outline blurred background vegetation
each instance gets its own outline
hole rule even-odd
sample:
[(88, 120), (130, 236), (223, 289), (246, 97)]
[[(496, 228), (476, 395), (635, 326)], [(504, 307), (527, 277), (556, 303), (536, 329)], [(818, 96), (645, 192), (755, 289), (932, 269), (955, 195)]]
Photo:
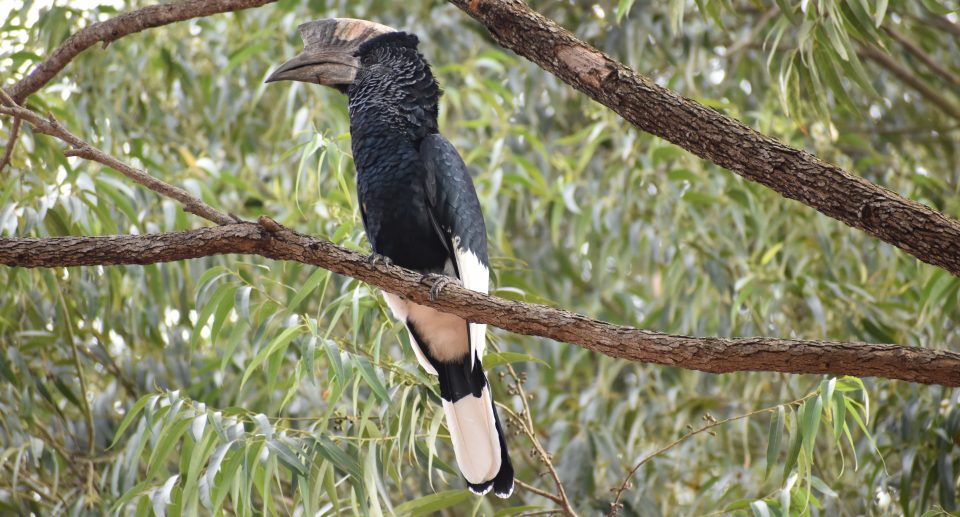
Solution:
[[(444, 88), (440, 125), (471, 166), (489, 227), (495, 295), (556, 305), (614, 322), (678, 334), (860, 340), (960, 351), (960, 279), (642, 132), (519, 57), (497, 47), (471, 18), (444, 2), (284, 0), (266, 7), (160, 27), (85, 52), (29, 102), (95, 145), (248, 220), (265, 213), (287, 226), (359, 250), (368, 250), (358, 217), (344, 98), (335, 92), (297, 83), (263, 85), (267, 73), (302, 47), (295, 26), (306, 20), (335, 16), (367, 18), (416, 33)], [(389, 317), (380, 294), (363, 284), (298, 264), (232, 255), (162, 265), (0, 271), (0, 512), (309, 515), (504, 515), (553, 509), (554, 502), (522, 489), (507, 501), (470, 496), (455, 470), (434, 382), (418, 368), (399, 325)], [(605, 513), (630, 468), (693, 428), (769, 407), (773, 410), (713, 427), (644, 462), (622, 495), (621, 515), (788, 514), (828, 515), (938, 515), (957, 510), (960, 391), (882, 380), (753, 373), (717, 375), (617, 361), (570, 345), (492, 330), (491, 381), (508, 417), (511, 450), (520, 480), (553, 494), (552, 467), (581, 516)], [(659, 83), (955, 218), (960, 217), (960, 44), (956, 0), (618, 0), (592, 2), (533, 0), (531, 6)], [(63, 144), (24, 128), (10, 167), (0, 173), (0, 236), (96, 235), (184, 230), (207, 224), (106, 168), (62, 155)], [(0, 81), (14, 83), (74, 30), (149, 2), (27, 2), (0, 9)], [(550, 461), (538, 457), (523, 421), (528, 416)], [(7, 140), (12, 120), (2, 118), (0, 138)]]

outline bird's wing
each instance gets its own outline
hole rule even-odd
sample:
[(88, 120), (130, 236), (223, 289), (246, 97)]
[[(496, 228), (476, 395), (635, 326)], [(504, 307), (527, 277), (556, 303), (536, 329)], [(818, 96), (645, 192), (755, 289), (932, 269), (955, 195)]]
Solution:
[[(432, 219), (436, 228), (451, 254), (460, 280), (465, 288), (487, 294), (489, 287), (489, 271), (485, 225), (478, 198), (468, 171), (461, 157), (451, 143), (439, 134), (431, 134), (424, 138), (420, 147), (420, 153), (426, 172), (426, 189)], [(486, 325), (469, 323), (471, 366), (484, 354)]]

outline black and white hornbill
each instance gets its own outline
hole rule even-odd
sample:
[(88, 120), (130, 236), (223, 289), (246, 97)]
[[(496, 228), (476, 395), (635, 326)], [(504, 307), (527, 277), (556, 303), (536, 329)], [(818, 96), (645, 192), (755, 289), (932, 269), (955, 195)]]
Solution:
[[(376, 260), (384, 260), (434, 277), (434, 292), (451, 278), (472, 290), (488, 293), (489, 277), (485, 226), (477, 195), (463, 160), (451, 143), (437, 131), (438, 102), (441, 92), (426, 60), (418, 51), (418, 37), (370, 21), (350, 19), (324, 19), (303, 24), (298, 28), (306, 46), (302, 53), (281, 65), (266, 81), (292, 80), (331, 86), (347, 95), (361, 217)], [(471, 490), (481, 495), (492, 489), (500, 497), (509, 497), (514, 487), (514, 475), (499, 419), (481, 363), (485, 345), (485, 326), (383, 293), (394, 315), (405, 323), (417, 360), (428, 373), (438, 376), (443, 407), (458, 465)]]

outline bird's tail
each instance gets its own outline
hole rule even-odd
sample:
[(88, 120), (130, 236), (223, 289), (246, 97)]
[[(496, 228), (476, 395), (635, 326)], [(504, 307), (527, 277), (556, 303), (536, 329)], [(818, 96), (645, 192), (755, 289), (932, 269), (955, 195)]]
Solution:
[(486, 377), (478, 360), (472, 364), (466, 357), (462, 363), (458, 362), (436, 364), (447, 425), (450, 432), (457, 463), (472, 492), (483, 495), (492, 489), (501, 498), (510, 497), (514, 488), (514, 472), (508, 454), (503, 432)]

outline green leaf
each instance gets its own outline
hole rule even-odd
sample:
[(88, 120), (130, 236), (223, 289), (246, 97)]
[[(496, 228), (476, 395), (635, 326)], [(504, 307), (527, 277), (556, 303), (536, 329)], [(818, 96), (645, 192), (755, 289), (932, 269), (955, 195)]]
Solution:
[(776, 417), (771, 420), (768, 436), (768, 443), (766, 455), (766, 463), (765, 476), (768, 476), (773, 467), (777, 462), (781, 446), (783, 432), (785, 411), (784, 406), (780, 405), (777, 409)]
[(816, 476), (811, 476), (811, 482), (812, 486), (826, 497), (838, 497), (838, 494), (823, 482), (820, 478)]
[(763, 255), (760, 260), (760, 265), (763, 266), (767, 265), (776, 255), (783, 247), (783, 243), (781, 242), (770, 247)]
[(252, 57), (261, 53), (272, 46), (274, 42), (268, 41), (258, 41), (248, 44), (238, 51), (231, 55), (227, 64), (219, 73), (229, 75), (231, 71)]
[(396, 506), (394, 510), (398, 517), (417, 517), (432, 514), (441, 510), (449, 508), (468, 500), (474, 497), (469, 490), (460, 489), (462, 490), (449, 490), (436, 493), (410, 500)]
[(780, 10), (785, 16), (789, 21), (792, 25), (797, 25), (799, 21), (798, 17), (795, 13), (795, 7), (790, 0), (776, 0), (777, 5), (779, 6)]
[(366, 382), (371, 388), (376, 396), (382, 401), (386, 403), (390, 403), (390, 398), (389, 394), (377, 375), (373, 367), (367, 359), (360, 357), (356, 361), (359, 366), (359, 372)]
[(924, 7), (933, 13), (940, 16), (945, 16), (954, 12), (955, 12), (955, 9), (944, 5), (943, 3), (938, 0), (920, 0)]
[(194, 328), (191, 341), (191, 348), (196, 348), (201, 338), (201, 329), (206, 324), (210, 317), (221, 304), (225, 300), (229, 300), (229, 304), (232, 306), (234, 296), (236, 289), (234, 286), (225, 283), (219, 287), (203, 306), (198, 315)]
[(181, 418), (172, 425), (162, 430), (157, 445), (153, 450), (149, 458), (146, 479), (152, 479), (157, 475), (175, 446), (183, 436), (189, 428), (192, 422), (192, 418)]
[(627, 16), (634, 3), (635, 0), (619, 0), (617, 5), (616, 14), (616, 21), (619, 25), (623, 18)]
[(297, 325), (292, 327), (287, 328), (258, 353), (246, 368), (240, 384), (241, 388), (243, 387), (256, 368), (262, 364), (273, 353), (285, 348), (303, 329), (303, 325)]
[(750, 507), (754, 517), (771, 517), (770, 509), (766, 502), (762, 500), (751, 502)]
[(112, 449), (117, 443), (124, 432), (143, 409), (151, 398), (159, 397), (155, 394), (149, 394), (141, 397), (127, 412), (120, 424), (108, 449)]
[(318, 268), (311, 274), (294, 297), (288, 304), (288, 308), (295, 311), (303, 300), (313, 292), (319, 285), (330, 277), (330, 272), (324, 269)]
[(277, 455), (282, 464), (289, 468), (294, 472), (301, 476), (307, 475), (307, 468), (292, 447), (282, 441), (282, 439), (269, 439), (266, 443), (269, 450)]
[(222, 473), (221, 479), (214, 484), (214, 492), (212, 496), (213, 510), (215, 513), (221, 508), (228, 492), (235, 486), (234, 483), (241, 471), (245, 471), (244, 474), (249, 476), (249, 470), (242, 467), (245, 457), (244, 451), (239, 449), (234, 449), (228, 454), (229, 458), (220, 470)]
[(802, 425), (803, 445), (808, 457), (812, 454), (813, 448), (822, 414), (822, 397), (818, 395), (815, 397), (807, 400), (804, 404), (804, 411)]
[(331, 441), (328, 437), (323, 436), (316, 440), (317, 448), (317, 452), (332, 463), (336, 467), (350, 476), (350, 480), (359, 499), (364, 500), (366, 496), (363, 480), (364, 479), (363, 472), (357, 460)]
[(884, 20), (888, 5), (888, 0), (876, 0), (875, 5), (874, 17), (875, 23), (875, 28), (880, 28)]
[(781, 484), (785, 483), (797, 462), (803, 439), (801, 431), (800, 421), (803, 417), (804, 409), (805, 406), (801, 406), (793, 415), (793, 423), (790, 436), (790, 441), (784, 463), (781, 479)]

